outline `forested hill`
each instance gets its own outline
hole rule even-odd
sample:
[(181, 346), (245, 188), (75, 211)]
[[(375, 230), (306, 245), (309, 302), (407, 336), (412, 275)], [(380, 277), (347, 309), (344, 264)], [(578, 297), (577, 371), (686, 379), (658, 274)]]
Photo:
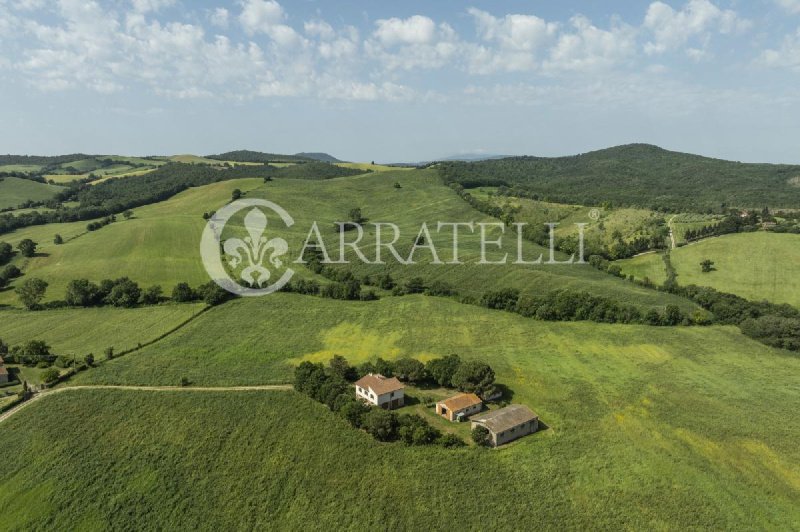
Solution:
[(218, 154), (205, 156), (209, 159), (242, 163), (268, 163), (272, 162), (285, 163), (293, 162), (294, 163), (302, 163), (316, 161), (311, 157), (307, 157), (300, 154), (296, 155), (288, 155), (269, 153), (247, 150), (237, 150)]
[(345, 162), (327, 153), (319, 152), (301, 152), (294, 155), (298, 157), (302, 157), (319, 161), (323, 162), (334, 163), (338, 163)]
[(457, 182), (468, 188), (485, 185), (505, 185), (541, 199), (553, 201), (598, 205), (609, 200), (616, 205), (638, 206), (668, 211), (717, 211), (729, 207), (761, 208), (768, 207), (800, 207), (800, 165), (753, 164), (729, 161), (670, 151), (647, 144), (632, 144), (571, 156), (550, 158), (530, 156), (471, 162), (443, 162), (438, 165), (440, 173), (446, 182)]

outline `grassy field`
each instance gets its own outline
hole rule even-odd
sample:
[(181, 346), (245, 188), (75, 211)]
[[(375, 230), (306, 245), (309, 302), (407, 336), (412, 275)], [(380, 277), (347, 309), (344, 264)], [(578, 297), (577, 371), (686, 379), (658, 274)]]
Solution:
[(35, 173), (39, 171), (43, 168), (39, 165), (29, 165), (19, 164), (17, 165), (0, 165), (0, 172), (12, 172)]
[[(658, 328), (580, 323), (546, 323), (435, 298), (414, 296), (361, 303), (349, 303), (279, 293), (266, 298), (236, 301), (213, 309), (164, 341), (80, 375), (74, 383), (176, 384), (181, 374), (201, 385), (282, 382), (291, 376), (285, 361), (325, 360), (337, 352), (356, 362), (376, 357), (418, 356), (423, 359), (451, 353), (488, 360), (514, 394), (513, 401), (532, 406), (549, 429), (497, 451), (414, 448), (379, 443), (349, 427), (321, 406), (290, 392), (193, 392), (73, 391), (41, 401), (9, 421), (0, 433), (0, 446), (16, 458), (0, 473), (0, 504), (17, 528), (114, 527), (135, 518), (139, 527), (188, 528), (198, 526), (295, 528), (310, 521), (323, 528), (368, 527), (447, 529), (513, 529), (528, 521), (544, 528), (675, 529), (677, 517), (697, 528), (792, 528), (800, 518), (800, 450), (797, 446), (800, 359), (747, 340), (733, 328)], [(464, 504), (453, 494), (480, 492), (480, 504)], [(381, 477), (377, 486), (351, 479)]]
[(614, 262), (622, 267), (622, 272), (626, 275), (632, 275), (638, 280), (642, 280), (646, 278), (658, 285), (663, 284), (666, 280), (666, 273), (664, 261), (661, 253), (647, 253), (628, 259), (618, 261)]
[(12, 346), (31, 340), (42, 340), (52, 347), (52, 353), (83, 356), (90, 353), (101, 359), (103, 350), (108, 347), (114, 347), (117, 353), (148, 342), (170, 331), (202, 310), (205, 306), (201, 304), (169, 304), (135, 309), (102, 308), (53, 310), (33, 312), (10, 310), (0, 310), (0, 339)]
[[(677, 279), (680, 285), (693, 284), (712, 287), (723, 292), (733, 293), (751, 300), (765, 300), (776, 303), (788, 303), (800, 307), (800, 237), (796, 235), (762, 232), (727, 235), (710, 238), (671, 251), (671, 262), (678, 275)], [(661, 255), (649, 254), (618, 262), (626, 274), (632, 274), (639, 279), (648, 276), (656, 283), (664, 282), (666, 276)], [(706, 258), (715, 262), (715, 271), (703, 273), (699, 264)]]
[[(280, 235), (289, 243), (291, 261), (296, 258), (313, 222), (317, 220), (321, 233), (335, 258), (338, 254), (338, 237), (332, 222), (346, 220), (350, 209), (358, 206), (370, 221), (391, 221), (398, 224), (402, 236), (396, 247), (406, 257), (423, 221), (435, 231), (437, 221), (497, 222), (477, 212), (441, 183), (434, 172), (397, 171), (323, 181), (279, 179), (266, 184), (256, 179), (228, 181), (188, 190), (167, 201), (137, 209), (135, 218), (118, 222), (58, 246), (52, 244), (53, 234), (60, 233), (64, 238), (85, 232), (85, 223), (59, 224), (28, 228), (2, 237), (13, 244), (26, 237), (42, 243), (42, 255), (20, 264), (25, 273), (46, 279), (51, 285), (47, 298), (61, 299), (68, 280), (81, 276), (97, 281), (126, 275), (144, 285), (159, 284), (168, 290), (181, 281), (199, 284), (208, 280), (197, 251), (204, 224), (202, 214), (219, 208), (227, 202), (233, 189), (240, 188), (250, 198), (266, 198), (284, 207), (294, 216), (296, 223), (290, 230), (281, 227)], [(432, 265), (433, 255), (422, 249), (414, 257), (418, 264), (406, 266), (390, 260), (386, 265), (352, 264), (352, 269), (359, 275), (377, 274), (388, 271), (399, 281), (420, 275), (427, 280), (445, 279), (456, 286), (462, 294), (478, 298), (489, 288), (516, 287), (526, 292), (546, 292), (561, 288), (583, 290), (647, 308), (676, 304), (688, 310), (695, 308), (685, 300), (642, 288), (598, 271), (586, 265), (477, 265), (480, 255), (480, 239), (477, 231), (460, 238), (460, 259), (467, 264)], [(433, 237), (442, 253), (441, 261), (451, 261), (452, 233), (445, 231)], [(374, 257), (374, 227), (365, 229), (364, 252)], [(523, 241), (523, 257), (530, 260), (547, 250)], [(516, 236), (510, 233), (506, 237), (506, 249), (511, 255), (509, 262), (516, 260)], [(12, 291), (0, 292), (0, 304), (18, 304)], [(489, 247), (487, 258), (498, 259), (501, 254)], [(311, 275), (305, 267), (296, 267), (300, 275)], [(235, 218), (229, 228), (233, 232), (241, 219)], [(401, 189), (393, 188), (394, 181), (401, 182)]]
[(16, 207), (27, 200), (42, 201), (53, 198), (63, 188), (53, 185), (40, 183), (31, 180), (11, 177), (0, 178), (0, 208)]

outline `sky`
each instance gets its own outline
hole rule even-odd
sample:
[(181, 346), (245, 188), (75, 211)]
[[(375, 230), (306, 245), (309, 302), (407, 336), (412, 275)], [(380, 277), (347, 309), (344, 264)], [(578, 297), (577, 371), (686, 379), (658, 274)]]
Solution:
[(647, 142), (670, 149), (741, 161), (800, 163), (800, 0), (576, 1), (499, 0), (378, 2), (374, 0), (236, 0), (0, 0), (0, 153), (35, 154), (74, 153), (145, 155), (189, 153), (208, 154), (243, 148), (276, 153), (323, 151), (350, 161), (411, 162), (468, 154), (568, 155), (631, 142)]

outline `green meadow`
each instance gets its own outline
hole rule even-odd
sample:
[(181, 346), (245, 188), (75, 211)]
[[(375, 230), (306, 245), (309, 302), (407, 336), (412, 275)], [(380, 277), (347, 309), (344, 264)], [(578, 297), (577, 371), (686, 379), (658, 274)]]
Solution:
[[(678, 275), (678, 284), (708, 286), (724, 292), (732, 293), (751, 300), (800, 305), (800, 236), (796, 235), (765, 232), (753, 232), (727, 235), (705, 239), (676, 249), (671, 252), (671, 262)], [(646, 276), (658, 284), (666, 279), (662, 257), (657, 254), (648, 254), (619, 262), (625, 274), (631, 274), (640, 279)], [(714, 270), (703, 274), (700, 263), (707, 259), (714, 261)]]
[(0, 178), (0, 209), (15, 207), (28, 200), (37, 201), (44, 201), (53, 198), (63, 188), (58, 186), (36, 182), (31, 180), (13, 177)]
[(12, 346), (31, 340), (41, 340), (47, 343), (55, 354), (83, 356), (92, 352), (98, 360), (107, 347), (113, 347), (116, 352), (125, 351), (147, 343), (169, 332), (199, 313), (206, 306), (201, 304), (166, 304), (157, 306), (129, 309), (109, 308), (65, 309), (31, 312), (15, 310), (0, 310), (0, 339)]
[[(184, 375), (195, 385), (213, 386), (285, 382), (292, 377), (289, 364), (304, 360), (325, 361), (336, 352), (356, 363), (379, 356), (428, 358), (452, 353), (488, 361), (519, 402), (534, 408), (548, 428), (499, 450), (415, 448), (379, 443), (348, 426), (324, 407), (291, 392), (173, 392), (73, 390), (43, 400), (7, 422), (0, 434), (0, 445), (16, 458), (0, 474), (0, 502), (19, 529), (43, 526), (109, 528), (127, 518), (177, 529), (201, 526), (295, 528), (310, 520), (322, 527), (474, 528), (513, 529), (526, 521), (542, 528), (676, 528), (686, 524), (708, 528), (792, 528), (800, 518), (796, 502), (800, 492), (800, 451), (796, 445), (800, 392), (795, 384), (800, 358), (751, 342), (731, 327), (681, 328), (538, 322), (515, 315), (423, 296), (389, 298), (376, 302), (342, 302), (289, 294), (275, 294), (265, 298), (234, 301), (208, 311), (166, 339), (82, 374), (70, 384), (175, 384)], [(480, 504), (463, 505), (455, 493), (479, 493)], [(378, 486), (352, 479), (381, 478)]]

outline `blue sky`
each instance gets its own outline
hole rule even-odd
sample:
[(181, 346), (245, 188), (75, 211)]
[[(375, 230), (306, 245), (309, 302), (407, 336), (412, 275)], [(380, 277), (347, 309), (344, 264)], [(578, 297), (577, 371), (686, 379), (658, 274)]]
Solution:
[(738, 160), (800, 163), (800, 0), (720, 0), (593, 2), (507, 1), (427, 2), (220, 0), (0, 0), (0, 153), (48, 154), (74, 152), (141, 154), (212, 153), (241, 148), (275, 152), (324, 151), (349, 160), (414, 161), (467, 153), (555, 155), (570, 154), (630, 142), (650, 142), (667, 148)]

